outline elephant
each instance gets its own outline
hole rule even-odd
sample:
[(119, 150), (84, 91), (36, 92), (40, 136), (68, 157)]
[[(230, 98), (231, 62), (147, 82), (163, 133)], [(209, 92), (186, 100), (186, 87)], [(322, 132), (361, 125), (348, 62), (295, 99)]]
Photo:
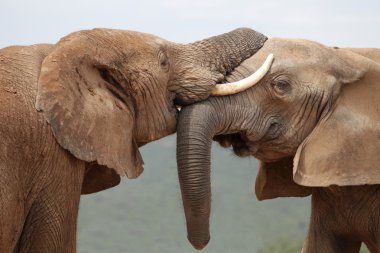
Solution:
[(122, 175), (132, 179), (139, 176), (143, 170), (143, 161), (138, 147), (176, 132), (177, 107), (206, 99), (218, 83), (239, 64), (257, 51), (267, 38), (263, 35), (249, 28), (240, 28), (224, 34), (188, 44), (180, 44), (168, 41), (153, 35), (134, 31), (100, 28), (75, 32), (64, 37), (55, 44), (39, 44), (27, 46), (11, 46), (0, 50), (0, 212), (0, 252), (76, 252), (76, 225), (80, 195), (97, 192), (118, 185)]
[(380, 252), (380, 150), (380, 48), (347, 48), (329, 47), (316, 42), (300, 39), (270, 38), (259, 51), (246, 60), (227, 77), (226, 81), (235, 81), (253, 72), (259, 77), (250, 88), (240, 93), (222, 97), (216, 96), (182, 108), (177, 123), (177, 156), (178, 174), (186, 221), (188, 241), (197, 249), (205, 247), (210, 239), (209, 225), (211, 202), (210, 150), (213, 139), (223, 147), (232, 149), (234, 154), (240, 157), (255, 156), (259, 161), (259, 169), (255, 184), (255, 193), (259, 200), (271, 199), (279, 197), (303, 197), (311, 195), (311, 215), (308, 233), (303, 246), (303, 253), (358, 253), (363, 241), (371, 252)]

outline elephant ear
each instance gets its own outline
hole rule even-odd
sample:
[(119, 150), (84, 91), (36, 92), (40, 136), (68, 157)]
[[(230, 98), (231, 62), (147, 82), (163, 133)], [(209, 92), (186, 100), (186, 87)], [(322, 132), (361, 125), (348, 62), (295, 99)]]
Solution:
[[(322, 119), (311, 133), (298, 148), (294, 162), (294, 180), (299, 184), (306, 186), (325, 186), (336, 185), (341, 186), (375, 184), (380, 184), (380, 158), (379, 154), (380, 148), (380, 87), (379, 83), (380, 77), (380, 66), (373, 63), (366, 62), (366, 69), (350, 82), (343, 83), (336, 101), (329, 114)], [(352, 62), (360, 63), (359, 59)]]
[(103, 165), (100, 165), (95, 162), (91, 162), (86, 164), (86, 169), (81, 191), (81, 194), (89, 194), (97, 192), (116, 186), (120, 183), (120, 177), (114, 170), (107, 167)]
[(255, 188), (255, 192), (258, 199), (259, 200), (271, 199), (279, 197), (303, 197), (307, 196), (311, 194), (311, 188), (302, 186), (297, 184), (293, 181), (293, 157), (287, 157), (280, 160), (273, 162), (266, 162), (260, 161), (259, 166), (259, 171), (256, 179)]
[[(62, 147), (68, 150), (77, 158), (87, 162), (95, 162), (99, 165), (103, 165), (116, 171), (118, 175), (126, 175), (130, 178), (135, 178), (143, 172), (143, 162), (136, 143), (133, 137), (135, 116), (130, 87), (127, 82), (120, 77), (125, 71), (123, 63), (116, 60), (127, 59), (120, 48), (112, 45), (112, 33), (107, 30), (97, 29), (89, 31), (83, 31), (71, 34), (60, 41), (53, 52), (45, 58), (42, 64), (38, 85), (38, 91), (36, 105), (37, 110), (42, 111), (47, 120), (50, 124), (55, 138)], [(113, 176), (104, 178), (115, 180)], [(97, 173), (99, 177), (103, 173)]]

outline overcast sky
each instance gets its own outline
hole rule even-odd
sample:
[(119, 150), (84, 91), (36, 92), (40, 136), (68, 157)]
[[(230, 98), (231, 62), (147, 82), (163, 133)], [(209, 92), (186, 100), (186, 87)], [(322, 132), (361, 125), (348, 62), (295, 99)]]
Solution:
[(59, 1), (51, 0), (0, 0), (0, 47), (16, 44), (29, 44), (43, 42), (55, 43), (60, 37), (76, 30), (101, 27), (135, 30), (151, 33), (178, 42), (188, 42), (228, 31), (243, 26), (252, 28), (272, 37), (294, 37), (311, 39), (328, 45), (366, 47), (380, 47), (380, 0), (374, 0), (292, 0), (288, 1), (254, 0), (142, 0), (135, 1), (127, 0), (63, 0)]

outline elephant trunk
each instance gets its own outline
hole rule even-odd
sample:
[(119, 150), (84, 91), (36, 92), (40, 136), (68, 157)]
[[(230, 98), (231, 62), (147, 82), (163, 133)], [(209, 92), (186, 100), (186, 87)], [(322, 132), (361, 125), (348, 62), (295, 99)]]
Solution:
[[(210, 155), (212, 139), (217, 130), (217, 126), (220, 126), (217, 115), (208, 102), (204, 102), (188, 107), (184, 107), (181, 111), (177, 128), (177, 156), (178, 172), (187, 227), (188, 239), (195, 249), (201, 249), (206, 246), (210, 238), (209, 227), (209, 223), (211, 199), (210, 166)], [(204, 122), (212, 122), (206, 124)], [(200, 110), (203, 113), (199, 114)]]
[(212, 141), (215, 136), (220, 137), (225, 136), (227, 142), (222, 143), (224, 139), (216, 139), (223, 145), (234, 145), (234, 153), (244, 156), (244, 152), (249, 152), (243, 141), (236, 136), (236, 140), (228, 139), (228, 135), (233, 134), (245, 133), (251, 130), (251, 122), (255, 122), (259, 110), (254, 102), (250, 104), (249, 109), (239, 106), (240, 101), (249, 101), (247, 92), (243, 92), (238, 94), (226, 97), (212, 97), (205, 101), (188, 106), (184, 106), (179, 115), (177, 127), (177, 162), (178, 172), (187, 227), (188, 239), (193, 246), (197, 249), (202, 249), (210, 241), (209, 224), (211, 201), (211, 184), (210, 180), (211, 162), (210, 163)]
[(224, 81), (226, 76), (230, 73), (245, 60), (250, 57), (262, 47), (267, 39), (267, 37), (251, 29), (245, 28), (240, 28), (233, 31), (189, 44), (183, 45), (178, 44), (174, 45), (175, 52), (174, 63), (176, 67), (174, 78), (170, 80), (169, 90), (176, 93), (176, 103), (182, 105), (190, 104), (199, 101), (207, 99), (210, 95), (216, 84)]
[(230, 32), (192, 43), (190, 45), (200, 49), (203, 53), (205, 58), (215, 70), (224, 75), (224, 76), (231, 72), (246, 59), (250, 57), (262, 47), (267, 39), (267, 37), (260, 33), (248, 28), (240, 28)]

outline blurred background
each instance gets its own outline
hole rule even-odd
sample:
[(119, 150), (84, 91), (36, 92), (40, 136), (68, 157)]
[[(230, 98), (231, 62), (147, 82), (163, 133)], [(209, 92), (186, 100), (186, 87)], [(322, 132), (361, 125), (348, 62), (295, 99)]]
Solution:
[[(125, 0), (67, 0), (63, 1), (43, 0), (0, 0), (0, 48), (10, 45), (24, 45), (36, 43), (55, 43), (63, 36), (74, 31), (99, 27), (134, 30), (155, 34), (172, 41), (185, 43), (226, 32), (239, 27), (250, 27), (270, 37), (285, 37), (304, 38), (317, 41), (330, 46), (349, 47), (380, 47), (380, 0), (359, 1), (349, 0), (290, 0), (286, 1), (228, 0), (141, 0), (137, 1)], [(175, 163), (175, 136), (170, 136), (141, 148), (146, 170), (136, 181), (123, 178), (120, 185), (110, 190), (82, 197), (78, 225), (78, 252), (83, 253), (155, 252), (176, 253), (196, 252), (187, 241), (185, 224)], [(310, 199), (277, 199), (258, 202), (253, 192), (253, 186), (257, 171), (257, 161), (253, 158), (240, 159), (234, 156), (230, 150), (224, 150), (214, 144), (212, 159), (212, 178), (213, 196), (211, 226), (211, 241), (203, 252), (208, 253), (224, 252), (239, 253), (251, 252), (264, 253), (276, 253), (299, 252), (306, 233), (310, 210)]]

